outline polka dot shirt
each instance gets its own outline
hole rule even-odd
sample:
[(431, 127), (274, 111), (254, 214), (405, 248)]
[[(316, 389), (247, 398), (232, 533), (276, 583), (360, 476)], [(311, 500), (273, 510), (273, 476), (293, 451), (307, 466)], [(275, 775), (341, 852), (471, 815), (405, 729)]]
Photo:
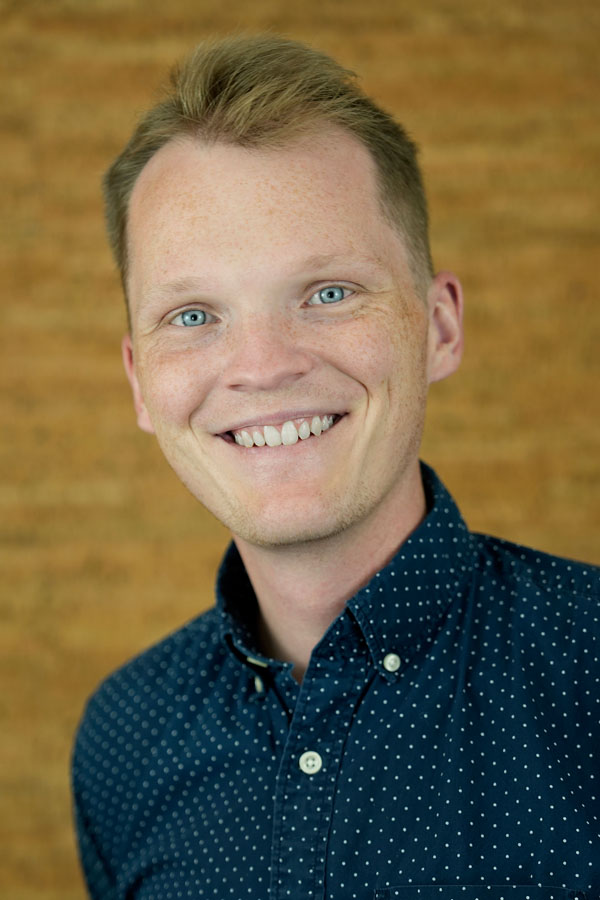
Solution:
[(252, 640), (257, 602), (233, 544), (218, 575), (217, 606), (109, 676), (89, 702), (76, 738), (73, 762), (73, 788), (81, 858), (91, 897), (106, 900), (245, 900), (323, 899), (332, 900), (576, 900), (600, 897), (600, 763), (599, 570), (468, 531), (452, 499), (430, 469), (422, 467), (430, 512), (391, 562), (352, 599), (315, 648), (302, 685), (293, 680), (290, 665), (262, 657)]

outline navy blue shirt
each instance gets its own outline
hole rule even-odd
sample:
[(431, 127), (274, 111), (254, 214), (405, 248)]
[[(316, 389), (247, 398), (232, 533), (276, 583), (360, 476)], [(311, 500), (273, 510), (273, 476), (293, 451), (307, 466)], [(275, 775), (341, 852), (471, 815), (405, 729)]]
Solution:
[(81, 856), (91, 896), (111, 900), (180, 900), (184, 898), (375, 900), (561, 900), (600, 897), (600, 809), (599, 570), (468, 531), (452, 499), (430, 469), (422, 467), (430, 512), (388, 565), (350, 600), (313, 652), (301, 686), (291, 677), (291, 665), (262, 657), (253, 641), (257, 602), (235, 547), (230, 547), (219, 575), (217, 606), (132, 661), (106, 680), (89, 702), (77, 736), (73, 764), (74, 795)]

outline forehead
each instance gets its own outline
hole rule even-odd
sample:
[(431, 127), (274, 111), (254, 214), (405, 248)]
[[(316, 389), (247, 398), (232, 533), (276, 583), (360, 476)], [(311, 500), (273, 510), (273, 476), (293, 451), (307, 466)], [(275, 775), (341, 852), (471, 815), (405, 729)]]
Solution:
[(133, 287), (170, 277), (194, 277), (194, 266), (225, 267), (230, 271), (242, 266), (294, 265), (294, 258), (360, 253), (384, 261), (388, 255), (403, 255), (402, 241), (388, 223), (382, 211), (374, 164), (368, 151), (353, 137), (335, 128), (326, 128), (286, 147), (275, 149), (249, 149), (220, 143), (208, 144), (189, 138), (170, 142), (154, 155), (137, 180), (130, 202), (128, 237), (129, 269)]

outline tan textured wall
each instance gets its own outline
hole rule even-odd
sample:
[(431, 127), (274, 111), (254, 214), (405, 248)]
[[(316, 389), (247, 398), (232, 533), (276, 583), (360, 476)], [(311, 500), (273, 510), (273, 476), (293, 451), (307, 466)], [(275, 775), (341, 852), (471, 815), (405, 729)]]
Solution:
[(0, 174), (9, 198), (3, 202), (1, 260), (3, 293), (0, 511), (2, 592), (2, 795), (0, 893), (11, 900), (69, 900), (84, 897), (71, 836), (67, 771), (71, 737), (85, 696), (109, 669), (211, 603), (213, 573), (227, 536), (178, 484), (149, 438), (136, 431), (118, 353), (123, 320), (119, 289), (104, 241), (98, 183), (101, 172), (128, 134), (134, 116), (154, 95), (169, 64), (205, 34), (267, 28), (315, 43), (361, 73), (367, 89), (402, 119), (420, 143), (431, 203), (434, 254), (438, 267), (453, 268), (463, 279), (468, 304), (466, 357), (461, 373), (433, 390), (424, 454), (456, 494), (471, 525), (566, 555), (600, 562), (598, 464), (600, 425), (598, 401), (599, 328), (597, 286), (599, 220), (598, 5), (594, 0), (420, 0), (305, 0), (301, 3), (228, 0), (18, 0), (0, 3), (3, 135)]

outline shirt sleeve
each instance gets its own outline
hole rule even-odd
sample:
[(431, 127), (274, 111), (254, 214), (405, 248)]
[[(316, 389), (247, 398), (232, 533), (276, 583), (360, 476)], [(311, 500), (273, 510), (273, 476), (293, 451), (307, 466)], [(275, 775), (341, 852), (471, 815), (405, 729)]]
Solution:
[(100, 852), (85, 816), (81, 803), (76, 790), (74, 790), (74, 812), (75, 826), (81, 864), (88, 890), (89, 895), (92, 900), (117, 900), (117, 894), (115, 882)]

